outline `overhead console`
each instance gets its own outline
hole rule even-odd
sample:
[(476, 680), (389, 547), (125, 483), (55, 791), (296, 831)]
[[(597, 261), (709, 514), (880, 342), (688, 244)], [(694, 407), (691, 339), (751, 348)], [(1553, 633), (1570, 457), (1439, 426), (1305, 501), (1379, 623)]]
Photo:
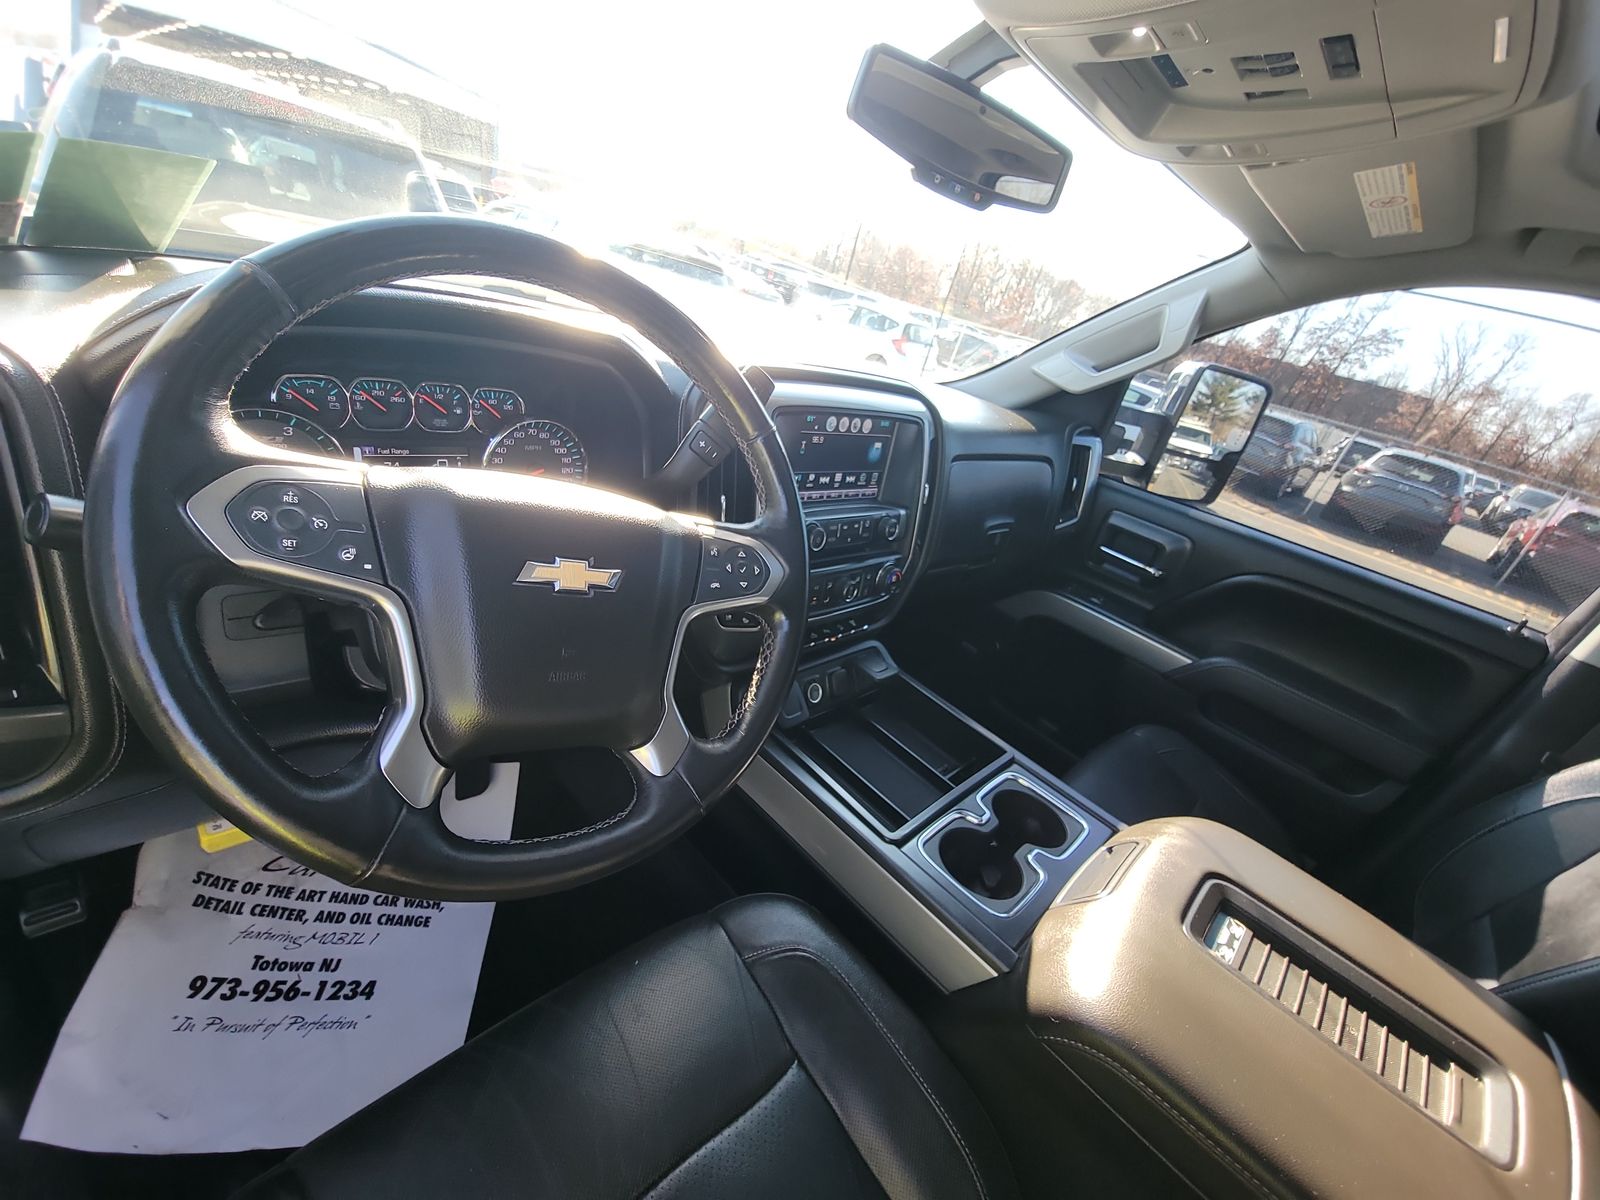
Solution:
[[(1499, 119), (1534, 100), (1542, 85), (1555, 18), (1554, 0), (1320, 0), (1313, 4), (1285, 4), (1278, 0), (1124, 0), (978, 0), (986, 19), (1122, 144), (1138, 154), (1172, 163), (1259, 164), (1343, 152), (1458, 130)], [(1412, 219), (1406, 203), (1388, 200), (1392, 219)]]

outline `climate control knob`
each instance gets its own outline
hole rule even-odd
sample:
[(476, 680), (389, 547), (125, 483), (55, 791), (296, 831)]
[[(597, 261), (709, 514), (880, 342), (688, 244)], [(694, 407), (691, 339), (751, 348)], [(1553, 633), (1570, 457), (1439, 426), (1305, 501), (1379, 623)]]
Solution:
[(903, 568), (897, 563), (890, 562), (883, 565), (876, 578), (876, 590), (881, 594), (889, 594), (897, 590), (904, 577)]
[(819, 552), (825, 548), (827, 541), (826, 533), (821, 525), (813, 522), (808, 524), (806, 529), (808, 546), (812, 552)]

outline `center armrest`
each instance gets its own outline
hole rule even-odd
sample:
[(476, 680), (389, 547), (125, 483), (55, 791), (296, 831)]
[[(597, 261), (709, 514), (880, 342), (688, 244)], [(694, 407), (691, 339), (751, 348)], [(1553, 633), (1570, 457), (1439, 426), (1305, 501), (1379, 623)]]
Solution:
[(1595, 1161), (1600, 1122), (1566, 1079), (1557, 1047), (1503, 1003), (1337, 893), (1240, 833), (1209, 821), (1175, 817), (1125, 828), (1082, 868), (1044, 915), (1033, 936), (1024, 991), (1029, 1029), (1040, 1044), (1208, 1194), (1315, 1195), (1323, 1197), (1572, 1195), (1583, 1189), (1573, 1175)]

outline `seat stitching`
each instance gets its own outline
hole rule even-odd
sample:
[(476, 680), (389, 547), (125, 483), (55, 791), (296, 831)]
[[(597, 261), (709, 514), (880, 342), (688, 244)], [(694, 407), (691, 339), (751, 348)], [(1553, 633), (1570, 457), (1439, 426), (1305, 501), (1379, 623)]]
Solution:
[(911, 1075), (959, 1149), (971, 1175), (979, 1196), (987, 1200), (988, 1195), (972, 1154), (952, 1120), (922, 1076), (855, 986), (836, 966), (822, 957), (809, 947), (795, 944), (767, 947), (741, 957), (746, 964), (781, 955), (795, 954), (811, 959), (823, 968), (846, 988), (902, 1064)]
[(800, 1060), (796, 1056), (778, 1076), (771, 1085), (742, 1110), (735, 1114), (722, 1126), (715, 1130), (677, 1162), (663, 1171), (660, 1175), (637, 1192), (635, 1196), (641, 1198), (657, 1190), (701, 1152), (766, 1100), (798, 1069), (804, 1072)]
[[(1059, 1043), (1083, 1052), (1109, 1067), (1153, 1101), (1186, 1130), (1198, 1143), (1256, 1193), (1272, 1200), (1275, 1193), (1244, 1164), (1236, 1159), (1228, 1150), (1151, 1088), (1140, 1078), (1110, 1056), (1080, 1041), (1034, 1031), (1034, 1036), (1042, 1041)], [(1056, 1049), (1046, 1047), (1076, 1078), (1077, 1074)]]
[(1502, 997), (1519, 990), (1595, 971), (1600, 969), (1600, 958), (1592, 958), (1582, 962), (1535, 973), (1526, 977), (1493, 988), (1494, 993)]

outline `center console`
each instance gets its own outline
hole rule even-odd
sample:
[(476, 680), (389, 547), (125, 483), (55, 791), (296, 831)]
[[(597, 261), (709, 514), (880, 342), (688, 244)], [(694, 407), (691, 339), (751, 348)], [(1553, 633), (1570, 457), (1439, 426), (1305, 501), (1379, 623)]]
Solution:
[(929, 412), (921, 401), (887, 392), (862, 393), (836, 387), (809, 389), (802, 385), (788, 385), (770, 402), (773, 419), (787, 453), (805, 516), (809, 557), (808, 646), (815, 647), (834, 644), (881, 627), (891, 614), (912, 568), (928, 493), (931, 436)]
[(1055, 777), (904, 674), (879, 642), (870, 641), (803, 659), (774, 733), (739, 786), (937, 982), (951, 991), (1010, 970), (1054, 895), (1111, 835), (1116, 823)]

